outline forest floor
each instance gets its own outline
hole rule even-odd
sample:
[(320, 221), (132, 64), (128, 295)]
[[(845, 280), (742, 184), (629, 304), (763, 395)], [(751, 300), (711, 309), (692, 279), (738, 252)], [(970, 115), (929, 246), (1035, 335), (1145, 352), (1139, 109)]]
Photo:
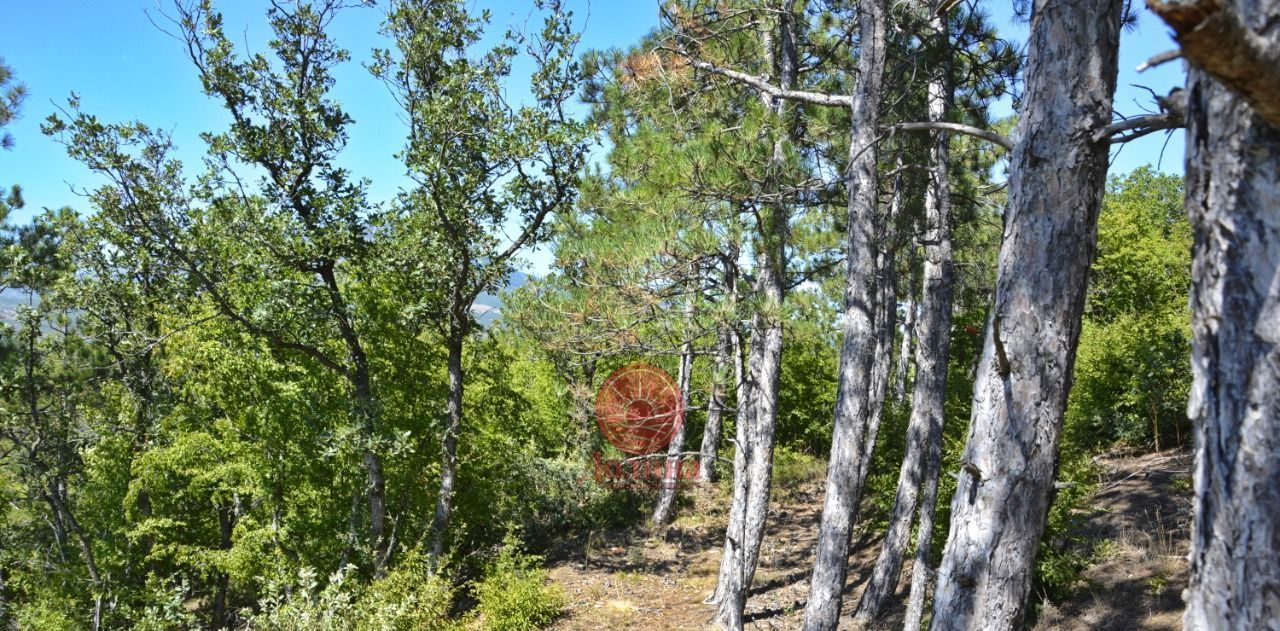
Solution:
[[(1181, 593), (1187, 581), (1186, 554), (1190, 525), (1190, 454), (1178, 451), (1137, 455), (1111, 454), (1095, 458), (1100, 475), (1097, 490), (1087, 502), (1080, 539), (1092, 550), (1093, 563), (1082, 573), (1081, 587), (1065, 602), (1044, 604), (1037, 631), (1072, 631), (1088, 629), (1179, 629), (1182, 610)], [(715, 586), (727, 509), (723, 488), (703, 488), (688, 493), (678, 519), (667, 529), (636, 528), (594, 533), (563, 542), (549, 557), (551, 580), (563, 589), (569, 601), (566, 613), (550, 628), (560, 631), (600, 631), (618, 629), (707, 629), (714, 609), (702, 602)], [(818, 466), (776, 482), (759, 567), (747, 606), (747, 629), (796, 629), (801, 624), (821, 508), (824, 468)], [(860, 595), (879, 550), (879, 535), (868, 532), (864, 521), (853, 533), (845, 601), (846, 619)], [(898, 597), (875, 629), (900, 629), (910, 572), (910, 559)]]

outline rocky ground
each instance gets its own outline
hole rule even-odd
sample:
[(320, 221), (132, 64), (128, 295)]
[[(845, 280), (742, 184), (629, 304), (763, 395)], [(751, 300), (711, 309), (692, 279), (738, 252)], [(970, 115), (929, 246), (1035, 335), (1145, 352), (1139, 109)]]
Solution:
[[(1135, 456), (1114, 454), (1096, 459), (1100, 475), (1097, 491), (1087, 503), (1083, 536), (1094, 544), (1095, 562), (1083, 572), (1081, 588), (1066, 602), (1045, 604), (1035, 628), (1042, 631), (1072, 631), (1088, 629), (1179, 629), (1182, 606), (1180, 594), (1187, 581), (1186, 558), (1190, 516), (1189, 453), (1173, 451)], [(551, 628), (563, 631), (600, 631), (616, 629), (706, 629), (714, 609), (702, 602), (715, 585), (727, 505), (723, 489), (702, 489), (689, 493), (678, 520), (667, 529), (653, 530), (641, 528), (595, 533), (565, 542), (552, 555), (551, 580), (562, 587), (570, 601), (565, 615)], [(755, 585), (748, 601), (747, 616), (749, 629), (794, 629), (800, 627), (821, 506), (822, 470), (817, 467), (777, 486)], [(878, 552), (879, 539), (862, 530), (856, 530), (851, 551), (845, 615), (856, 602)], [(899, 598), (876, 628), (899, 629), (908, 578), (899, 588)]]

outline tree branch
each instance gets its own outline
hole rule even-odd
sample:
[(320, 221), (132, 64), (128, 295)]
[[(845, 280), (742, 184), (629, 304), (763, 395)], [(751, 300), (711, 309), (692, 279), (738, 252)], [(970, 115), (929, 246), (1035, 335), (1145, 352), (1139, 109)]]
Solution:
[(784, 89), (773, 85), (762, 77), (748, 74), (727, 68), (723, 68), (711, 63), (692, 58), (678, 51), (672, 51), (685, 57), (695, 68), (723, 76), (756, 89), (772, 97), (824, 106), (850, 107), (854, 101), (851, 96), (843, 95), (833, 95), (822, 93)]
[(1148, 7), (1174, 29), (1183, 57), (1192, 64), (1208, 73), (1251, 105), (1255, 114), (1276, 128), (1280, 128), (1280, 47), (1245, 23), (1233, 8), (1220, 0), (1148, 0)]
[(902, 131), (950, 131), (974, 137), (997, 145), (1008, 151), (1012, 151), (1013, 143), (1009, 138), (993, 131), (957, 123), (925, 121), (927, 122), (910, 122), (894, 124), (883, 128), (885, 132)]

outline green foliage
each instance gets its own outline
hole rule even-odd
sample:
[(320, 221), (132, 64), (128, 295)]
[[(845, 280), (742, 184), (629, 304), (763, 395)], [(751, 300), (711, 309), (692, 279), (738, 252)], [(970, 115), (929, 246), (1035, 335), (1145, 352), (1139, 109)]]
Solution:
[(1095, 547), (1099, 542), (1087, 540), (1082, 533), (1086, 512), (1083, 505), (1095, 489), (1096, 473), (1086, 453), (1070, 449), (1063, 453), (1058, 472), (1061, 488), (1056, 491), (1049, 511), (1036, 562), (1031, 593), (1034, 607), (1043, 602), (1060, 602), (1073, 594), (1082, 584), (1081, 574), (1097, 557)]
[(560, 615), (565, 605), (565, 597), (558, 586), (547, 585), (547, 572), (540, 567), (541, 558), (523, 553), (518, 540), (511, 534), (504, 541), (496, 557), (487, 567), (484, 577), (475, 585), (474, 592), (478, 602), (476, 610), (480, 627), (488, 631), (528, 631), (544, 627)]
[(829, 452), (838, 378), (838, 355), (837, 336), (832, 332), (801, 319), (785, 330), (784, 347), (778, 404), (777, 439), (779, 445), (824, 457)]
[(364, 587), (352, 578), (352, 565), (335, 573), (322, 585), (313, 569), (303, 568), (294, 581), (270, 586), (259, 613), (246, 612), (245, 628), (266, 631), (443, 631), (459, 628), (448, 616), (454, 594), (452, 586), (443, 574), (430, 575), (424, 558), (415, 551), (409, 551), (394, 572)]
[(25, 85), (16, 81), (12, 70), (0, 57), (0, 149), (11, 149), (13, 145), (13, 137), (3, 129), (19, 115), (27, 94)]
[(1068, 443), (1092, 449), (1116, 443), (1168, 445), (1172, 442), (1185, 443), (1189, 435), (1184, 409), (1190, 385), (1189, 305), (1191, 230), (1182, 212), (1182, 179), (1143, 168), (1112, 180), (1099, 220), (1098, 255), (1093, 271), (1066, 422)]

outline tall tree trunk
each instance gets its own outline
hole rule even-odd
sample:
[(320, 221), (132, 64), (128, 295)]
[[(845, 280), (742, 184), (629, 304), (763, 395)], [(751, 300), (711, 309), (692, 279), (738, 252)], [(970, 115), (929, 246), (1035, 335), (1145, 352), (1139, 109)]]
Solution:
[[(1215, 68), (1204, 64), (1192, 68), (1189, 79), (1186, 175), (1186, 208), (1195, 233), (1192, 273), (1192, 387), (1188, 414), (1195, 427), (1195, 500), (1189, 586), (1184, 624), (1186, 629), (1276, 629), (1280, 623), (1280, 461), (1276, 455), (1280, 450), (1280, 127), (1267, 124), (1246, 100), (1203, 68)], [(1253, 36), (1256, 46), (1280, 58), (1280, 0), (1247, 3), (1228, 0), (1214, 5), (1220, 13), (1208, 19), (1235, 23)], [(1231, 51), (1238, 42), (1222, 41), (1207, 43)], [(1238, 72), (1248, 67), (1238, 60), (1227, 65)], [(1179, 34), (1185, 29), (1166, 16)], [(1184, 53), (1191, 46), (1183, 35)]]
[[(751, 409), (746, 423), (739, 422), (746, 430), (737, 450), (744, 456), (744, 475), (735, 478), (734, 503), (742, 502), (740, 522), (734, 523), (732, 512), (720, 571), (718, 622), (733, 631), (742, 628), (747, 593), (752, 583), (763, 538), (770, 491), (779, 383), (783, 348), (783, 304), (785, 293), (785, 252), (788, 229), (788, 208), (776, 200), (759, 211), (757, 252), (758, 270), (755, 310), (746, 377)], [(765, 48), (772, 57), (782, 86), (790, 90), (796, 81), (797, 63), (793, 13), (783, 10), (776, 13), (777, 35), (765, 32)], [(776, 190), (785, 169), (785, 151), (797, 129), (786, 120), (788, 105), (785, 101), (762, 94), (761, 98), (772, 113), (774, 139), (765, 190)]]
[[(749, 450), (748, 430), (754, 411), (755, 396), (751, 391), (751, 383), (742, 369), (740, 376), (739, 401), (735, 418), (735, 447), (733, 465), (733, 491), (717, 583), (713, 592), (706, 600), (706, 604), (721, 603), (731, 584), (740, 581), (741, 565), (740, 559), (744, 530), (743, 525), (747, 502), (746, 498), (748, 486), (747, 457)], [(742, 365), (740, 348), (735, 348), (738, 355), (738, 366)]]
[(938, 492), (938, 477), (942, 453), (943, 418), (940, 413), (931, 427), (925, 468), (921, 486), (915, 557), (913, 562), (912, 577), (906, 612), (903, 625), (904, 631), (917, 631), (921, 625), (926, 592), (934, 573), (930, 565), (935, 511)]
[(668, 454), (664, 464), (664, 472), (658, 500), (651, 518), (651, 523), (656, 526), (664, 525), (669, 521), (672, 514), (681, 478), (680, 473), (688, 417), (693, 357), (692, 331), (695, 302), (695, 294), (691, 291), (687, 297), (684, 314), (684, 340), (681, 346), (677, 383), (685, 416), (684, 420), (677, 429), (668, 446)]
[(463, 420), (464, 375), (463, 370), (463, 345), (466, 333), (465, 326), (467, 314), (454, 311), (446, 339), (448, 383), (449, 389), (446, 412), (446, 424), (441, 447), (441, 476), (433, 522), (429, 566), (431, 573), (438, 571), (443, 555), (447, 532), (452, 513), (457, 471), (457, 443)]
[[(949, 219), (950, 205), (948, 134), (935, 131), (936, 137), (931, 148), (931, 167), (925, 202), (926, 234), (923, 245), (925, 256), (923, 271), (922, 312), (919, 327), (921, 337), (916, 349), (917, 372), (904, 456), (888, 530), (870, 580), (855, 614), (855, 622), (866, 625), (880, 615), (898, 583), (905, 550), (922, 484), (931, 488), (932, 500), (921, 506), (921, 534), (917, 544), (917, 568), (913, 571), (912, 598), (923, 597), (923, 586), (916, 585), (916, 576), (927, 577), (929, 541), (939, 466), (952, 316), (953, 266)], [(927, 87), (929, 121), (945, 121), (952, 94), (948, 75), (951, 55), (944, 20), (935, 14), (930, 25), (941, 42), (944, 57), (937, 65)], [(925, 534), (926, 507), (930, 533)], [(918, 608), (913, 628), (919, 628)]]
[[(714, 482), (717, 478), (718, 447), (722, 430), (723, 417), (725, 409), (727, 371), (730, 361), (730, 356), (734, 351), (734, 337), (735, 325), (732, 318), (737, 312), (737, 263), (726, 256), (724, 275), (725, 296), (729, 303), (730, 321), (721, 327), (716, 354), (708, 413), (700, 451), (701, 461), (697, 479), (701, 482)], [(735, 377), (736, 382), (741, 380), (739, 357), (735, 365), (738, 372)]]
[(715, 482), (717, 478), (715, 470), (718, 458), (718, 444), (720, 439), (725, 402), (726, 388), (724, 382), (726, 380), (730, 348), (729, 333), (722, 332), (718, 341), (714, 364), (707, 419), (700, 448), (700, 463), (697, 480), (701, 482)]
[[(907, 378), (912, 360), (917, 331), (917, 304), (912, 293), (908, 292), (904, 308), (904, 315), (903, 330), (898, 359), (896, 363), (894, 381), (894, 400), (898, 403), (905, 401)], [(907, 287), (911, 286), (911, 275), (910, 271), (916, 258), (912, 249), (912, 254), (909, 258)]]
[[(879, 246), (876, 256), (877, 269), (875, 318), (876, 340), (868, 392), (868, 420), (862, 455), (859, 464), (858, 479), (865, 480), (868, 474), (877, 441), (887, 394), (896, 322), (896, 276), (895, 259), (897, 235), (896, 224), (902, 201), (901, 178), (895, 180), (889, 211), (880, 225), (881, 232), (877, 239)], [(856, 521), (859, 508), (855, 503), (852, 521)], [(898, 166), (903, 166), (899, 157)]]
[(1116, 76), (1121, 0), (1037, 0), (1032, 17), (1024, 99), (1010, 169), (1009, 197), (993, 307), (975, 386), (969, 435), (952, 507), (951, 530), (939, 573), (932, 629), (1012, 629), (1022, 624), (1034, 560), (1051, 500), (1062, 423), (1077, 346), (1089, 267), (1095, 252), (1097, 219), (1105, 184), (1109, 142), (1105, 130), (1110, 120)]
[[(217, 577), (217, 582), (212, 610), (212, 627), (220, 629), (227, 627), (226, 608), (229, 585), (229, 575), (224, 571), (219, 571)], [(232, 537), (236, 519), (236, 511), (234, 506), (229, 505), (218, 509), (220, 540), (219, 550), (229, 551), (233, 544)]]
[(59, 520), (76, 540), (81, 550), (82, 555), (94, 592), (94, 604), (91, 629), (95, 631), (101, 628), (102, 600), (108, 588), (99, 569), (91, 540), (74, 515), (68, 503), (65, 479), (56, 476), (52, 482), (48, 497), (55, 511), (61, 515)]
[[(366, 491), (369, 503), (370, 535), (373, 546), (373, 568), (375, 575), (381, 576), (389, 559), (390, 543), (386, 533), (386, 485), (381, 454), (370, 444), (364, 447), (363, 462), (367, 478)], [(359, 419), (363, 438), (371, 443), (375, 438), (379, 409), (373, 394), (370, 375), (366, 363), (358, 362), (352, 381), (354, 414)]]
[(875, 315), (876, 296), (875, 279), (876, 273), (875, 248), (877, 196), (876, 147), (885, 51), (885, 0), (871, 0), (860, 5), (859, 77), (851, 110), (851, 131), (848, 172), (848, 232), (846, 288), (840, 370), (831, 452), (815, 562), (805, 614), (804, 628), (811, 631), (835, 629), (840, 612), (852, 520), (863, 485), (861, 459), (870, 457), (863, 444), (870, 415), (869, 386), (876, 340)]

